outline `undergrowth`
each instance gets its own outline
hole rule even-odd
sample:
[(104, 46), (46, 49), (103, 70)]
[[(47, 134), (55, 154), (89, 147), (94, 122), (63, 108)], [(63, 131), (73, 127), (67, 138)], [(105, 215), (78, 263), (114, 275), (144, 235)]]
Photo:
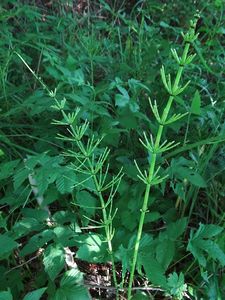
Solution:
[[(224, 153), (225, 128), (224, 117), (224, 84), (223, 80), (224, 58), (224, 13), (222, 1), (170, 1), (88, 1), (11, 1), (1, 1), (0, 78), (1, 96), (0, 145), (0, 260), (0, 299), (48, 300), (123, 299), (225, 299), (224, 177), (225, 160)], [(189, 20), (193, 18), (197, 8), (200, 16), (189, 24)]]

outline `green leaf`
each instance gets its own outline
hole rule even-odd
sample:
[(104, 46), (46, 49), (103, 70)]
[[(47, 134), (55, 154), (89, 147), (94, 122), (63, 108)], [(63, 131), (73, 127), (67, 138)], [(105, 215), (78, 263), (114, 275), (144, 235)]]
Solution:
[(158, 261), (153, 257), (152, 258), (152, 254), (149, 254), (145, 256), (146, 257), (142, 260), (142, 264), (143, 266), (145, 271), (148, 278), (154, 285), (158, 285), (163, 288), (166, 288), (167, 286), (166, 278), (164, 274), (165, 270), (164, 269)]
[(196, 91), (193, 98), (191, 106), (191, 113), (198, 115), (201, 115), (201, 98), (199, 93), (197, 89)]
[(14, 170), (20, 161), (21, 160), (13, 160), (15, 161), (11, 161), (6, 163), (1, 163), (0, 166), (0, 171), (1, 169), (0, 176), (0, 180), (5, 179), (12, 175), (14, 171)]
[(37, 209), (27, 208), (23, 208), (21, 211), (24, 217), (31, 218), (35, 219), (40, 222), (46, 221), (46, 220), (49, 216), (47, 211), (46, 210), (35, 208)]
[(194, 167), (194, 165), (192, 161), (188, 160), (183, 157), (178, 158), (180, 159), (173, 159), (171, 163), (171, 172), (177, 177), (183, 181), (185, 179), (189, 181), (192, 184), (199, 187), (205, 187), (207, 186), (206, 182), (200, 174), (198, 174)]
[(25, 180), (28, 180), (28, 175), (29, 175), (31, 171), (30, 170), (26, 168), (23, 168), (19, 170), (14, 176), (14, 189), (18, 189), (22, 184)]
[(187, 250), (191, 252), (193, 255), (203, 267), (206, 267), (206, 261), (207, 263), (206, 254), (207, 252), (207, 257), (211, 258), (215, 260), (218, 260), (222, 266), (225, 266), (225, 254), (215, 242), (209, 239), (210, 238), (215, 236), (222, 232), (221, 228), (218, 226), (210, 224), (211, 225), (204, 225), (200, 223), (199, 229), (194, 233), (192, 229), (190, 236), (189, 242), (188, 243)]
[(18, 247), (18, 244), (11, 238), (5, 235), (0, 235), (0, 257), (5, 256), (5, 255), (10, 253), (11, 251), (17, 247)]
[(203, 250), (208, 253), (208, 256), (215, 260), (218, 260), (222, 266), (225, 266), (225, 254), (216, 243), (210, 240), (201, 240), (197, 242), (196, 245), (197, 246)]
[(149, 297), (146, 293), (142, 292), (138, 292), (130, 299), (135, 300), (146, 300), (151, 299), (153, 298), (149, 298)]
[(103, 241), (101, 237), (99, 235), (90, 233), (90, 234), (83, 238), (83, 243), (82, 245), (77, 252), (76, 257), (79, 259), (85, 260), (89, 262), (98, 262), (102, 261), (105, 255), (106, 247), (106, 243), (103, 243)]
[(79, 237), (77, 233), (76, 235), (76, 228), (71, 228), (71, 226), (66, 227), (64, 226), (59, 226), (53, 229), (56, 236), (57, 243), (61, 244), (64, 247), (68, 247), (79, 246), (80, 242), (80, 238)]
[(72, 170), (66, 171), (64, 170), (61, 175), (60, 173), (56, 180), (56, 186), (58, 190), (61, 194), (70, 193), (72, 192), (74, 184), (75, 184), (76, 180), (75, 174)]
[(175, 244), (173, 241), (165, 239), (166, 240), (161, 241), (161, 242), (159, 241), (156, 247), (156, 258), (161, 265), (164, 269), (165, 270), (167, 269), (169, 265), (172, 261), (175, 253)]
[(29, 233), (30, 232), (34, 231), (38, 231), (42, 229), (43, 225), (39, 223), (36, 219), (30, 218), (25, 218), (15, 223), (12, 229), (14, 238), (18, 238), (23, 236)]
[(59, 245), (52, 244), (54, 245), (49, 245), (46, 249), (44, 253), (44, 257), (43, 261), (45, 268), (45, 270), (49, 276), (51, 280), (54, 280), (59, 273), (61, 272), (64, 267), (65, 260), (65, 256), (64, 249)]
[(81, 191), (79, 191), (76, 195), (76, 203), (81, 206), (81, 208), (89, 215), (87, 216), (91, 216), (95, 214), (96, 200), (97, 199), (88, 192), (84, 190)]
[(196, 236), (201, 236), (201, 238), (210, 238), (215, 236), (219, 234), (223, 231), (223, 228), (217, 225), (212, 224), (208, 224), (206, 225), (200, 224), (199, 230), (196, 232)]
[(12, 295), (10, 291), (0, 291), (0, 300), (13, 300), (13, 299)]
[(91, 300), (91, 298), (88, 292), (87, 288), (86, 288), (82, 286), (61, 286), (56, 292), (54, 296), (51, 300)]
[(187, 218), (182, 218), (174, 222), (169, 224), (166, 230), (166, 234), (168, 235), (169, 239), (173, 240), (175, 241), (178, 237), (182, 235), (186, 228), (187, 224)]
[(125, 107), (129, 102), (130, 98), (128, 93), (125, 88), (124, 88), (120, 86), (116, 87), (118, 88), (121, 93), (122, 94), (116, 94), (115, 97), (115, 102), (116, 106), (121, 107)]
[(184, 276), (181, 272), (179, 275), (175, 272), (171, 274), (170, 274), (167, 281), (169, 289), (169, 291), (170, 295), (175, 296), (177, 300), (182, 300), (184, 296), (184, 294), (187, 290), (187, 286), (184, 282)]
[(47, 288), (45, 287), (43, 288), (41, 288), (31, 292), (26, 295), (23, 299), (24, 300), (40, 300), (43, 294)]
[(30, 239), (25, 245), (22, 249), (20, 253), (20, 256), (24, 256), (26, 255), (34, 252), (40, 248), (41, 248), (48, 242), (53, 239), (54, 235), (53, 231), (48, 229), (42, 232), (35, 235), (30, 238)]
[(75, 284), (78, 285), (83, 283), (83, 275), (78, 268), (74, 268), (69, 271), (68, 271), (64, 274), (62, 280), (61, 278), (60, 286), (71, 286)]
[(83, 282), (83, 276), (81, 272), (80, 272), (78, 268), (73, 269), (65, 273), (60, 283), (60, 287), (56, 292), (52, 300), (91, 300), (91, 298), (88, 292), (87, 288), (81, 285)]

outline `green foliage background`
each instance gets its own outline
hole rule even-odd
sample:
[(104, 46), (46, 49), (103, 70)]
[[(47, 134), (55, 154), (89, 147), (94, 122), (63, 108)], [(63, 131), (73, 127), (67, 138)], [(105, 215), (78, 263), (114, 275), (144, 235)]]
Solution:
[[(177, 96), (171, 114), (188, 112), (186, 117), (168, 126), (164, 133), (163, 139), (179, 141), (179, 146), (158, 159), (164, 175), (168, 175), (167, 180), (152, 190), (150, 200), (150, 211), (146, 217), (137, 266), (136, 278), (155, 287), (160, 286), (164, 291), (152, 291), (152, 299), (166, 299), (167, 295), (176, 299), (183, 299), (185, 293), (192, 299), (225, 299), (225, 278), (224, 197), (225, 164), (224, 149), (225, 130), (224, 115), (224, 34), (224, 1), (153, 1), (86, 1), (82, 12), (78, 10), (78, 1), (26, 1), (2, 0), (0, 6), (0, 97), (1, 101), (0, 120), (0, 260), (0, 299), (8, 300), (13, 299), (35, 300), (42, 299), (91, 299), (79, 267), (67, 270), (65, 266), (65, 248), (70, 247), (75, 253), (75, 258), (90, 263), (107, 263), (110, 258), (106, 248), (103, 228), (94, 228), (91, 219), (98, 221), (102, 218), (97, 195), (93, 192), (94, 180), (69, 168), (74, 159), (64, 154), (75, 147), (69, 142), (55, 137), (59, 134), (67, 134), (66, 126), (57, 127), (52, 121), (62, 119), (60, 112), (52, 108), (53, 101), (15, 53), (19, 54), (52, 91), (56, 90), (58, 99), (66, 98), (65, 112), (73, 112), (80, 107), (79, 122), (90, 121), (90, 126), (84, 138), (95, 136), (104, 138), (96, 150), (101, 154), (104, 147), (110, 147), (109, 178), (123, 169), (124, 174), (114, 200), (114, 207), (118, 209), (113, 222), (115, 230), (113, 244), (119, 279), (126, 285), (143, 196), (144, 184), (138, 179), (134, 159), (142, 168), (146, 168), (151, 157), (147, 155), (139, 141), (144, 131), (156, 134), (157, 125), (149, 106), (148, 98), (155, 99), (161, 112), (168, 96), (159, 77), (162, 63), (173, 75), (177, 69), (169, 49), (174, 48), (179, 52), (182, 44), (181, 33), (188, 28), (189, 21), (198, 9), (201, 15), (196, 27), (200, 36), (191, 49), (197, 55), (184, 74), (183, 82), (191, 79), (191, 83), (181, 96)], [(38, 205), (29, 180), (30, 173), (34, 178), (39, 197), (43, 197), (42, 205)], [(146, 292), (134, 294), (133, 299), (149, 299)], [(46, 205), (51, 212), (50, 225)], [(103, 200), (107, 201), (109, 194), (105, 193)]]

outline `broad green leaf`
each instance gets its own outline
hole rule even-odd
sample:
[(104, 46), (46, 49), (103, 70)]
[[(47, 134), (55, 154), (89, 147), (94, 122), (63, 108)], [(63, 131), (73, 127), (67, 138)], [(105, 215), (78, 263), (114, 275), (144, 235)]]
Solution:
[(84, 190), (80, 191), (76, 194), (76, 203), (89, 215), (87, 216), (91, 216), (95, 214), (96, 200), (96, 198), (88, 192)]
[(22, 249), (20, 253), (20, 256), (24, 256), (26, 255), (34, 252), (40, 248), (41, 248), (48, 242), (53, 239), (54, 235), (53, 231), (49, 229), (48, 229), (31, 237), (29, 240)]
[(21, 160), (13, 160), (15, 161), (11, 161), (6, 163), (1, 163), (0, 166), (0, 171), (1, 169), (0, 176), (0, 180), (5, 179), (12, 175), (14, 171), (14, 170), (20, 161)]
[(82, 286), (63, 286), (58, 289), (57, 290), (55, 294), (52, 298), (51, 300), (91, 300), (91, 298), (88, 292), (87, 288), (86, 288)]
[(78, 69), (74, 71), (70, 73), (70, 74), (69, 78), (67, 78), (69, 83), (72, 84), (77, 84), (79, 86), (84, 84), (85, 82), (84, 74), (82, 70), (83, 69)]
[(195, 235), (195, 237), (200, 236), (202, 238), (210, 238), (219, 234), (223, 231), (223, 228), (217, 225), (212, 224), (208, 224), (206, 225), (200, 224), (199, 228)]
[(199, 187), (205, 187), (207, 186), (206, 182), (201, 175), (197, 173), (194, 169), (192, 169), (185, 167), (180, 166), (176, 168), (176, 174), (177, 174), (183, 179), (187, 179), (191, 183), (196, 186)]
[(31, 171), (30, 170), (26, 168), (23, 168), (19, 170), (14, 176), (14, 188), (17, 189), (20, 187), (25, 180), (28, 180), (28, 177)]
[(76, 234), (76, 227), (75, 230), (72, 228), (71, 229), (71, 225), (69, 226), (59, 226), (53, 229), (56, 236), (56, 241), (64, 247), (68, 247), (79, 246), (80, 244), (80, 239), (78, 234)]
[(175, 242), (170, 240), (164, 239), (166, 240), (161, 241), (161, 242), (159, 241), (156, 247), (156, 258), (161, 265), (164, 269), (165, 270), (167, 269), (169, 265), (172, 261), (175, 253)]
[(187, 250), (191, 252), (196, 259), (198, 260), (199, 264), (205, 267), (207, 262), (206, 257), (206, 252), (207, 254), (207, 258), (211, 258), (215, 260), (218, 260), (222, 266), (225, 266), (225, 254), (220, 248), (214, 241), (210, 240), (210, 238), (215, 236), (222, 232), (221, 228), (218, 226), (210, 224), (211, 225), (205, 225), (200, 223), (199, 229), (194, 233), (192, 229), (190, 236), (189, 242), (188, 243)]
[(43, 225), (39, 223), (36, 219), (30, 218), (25, 218), (15, 223), (15, 224), (12, 229), (14, 238), (18, 238), (23, 236), (29, 233), (30, 232), (34, 231), (38, 231), (42, 229)]
[(225, 266), (225, 254), (216, 243), (210, 240), (200, 240), (196, 243), (196, 247), (197, 246), (202, 249), (206, 252), (207, 252), (209, 257), (213, 258), (214, 260), (218, 260), (222, 266)]
[(83, 283), (83, 275), (78, 268), (74, 268), (69, 271), (66, 272), (63, 276), (63, 277), (60, 282), (60, 286), (73, 286), (74, 284), (78, 285)]
[(191, 113), (198, 115), (201, 115), (201, 98), (199, 93), (197, 89), (196, 91), (193, 98), (191, 106)]
[(13, 300), (13, 299), (12, 295), (10, 291), (0, 291), (0, 300)]
[(121, 107), (125, 107), (129, 102), (129, 98), (124, 96), (125, 95), (117, 94), (115, 96), (115, 102), (116, 106)]
[(149, 296), (144, 292), (138, 292), (130, 299), (135, 300), (146, 300), (151, 299), (153, 298), (149, 298)]
[(41, 288), (31, 292), (26, 295), (23, 299), (24, 300), (40, 300), (42, 296), (46, 290), (47, 288), (45, 287), (43, 288)]
[(187, 286), (184, 282), (184, 276), (181, 272), (179, 275), (175, 272), (171, 274), (170, 274), (167, 281), (169, 289), (169, 291), (170, 295), (175, 296), (175, 297), (177, 300), (181, 300), (184, 299), (184, 294), (187, 290)]
[(90, 234), (83, 238), (83, 242), (78, 251), (77, 252), (76, 257), (79, 259), (85, 260), (89, 262), (101, 262), (103, 259), (105, 255), (106, 248), (106, 244), (102, 239), (99, 235), (95, 234)]
[(144, 89), (148, 91), (149, 93), (150, 91), (150, 89), (145, 85), (138, 80), (132, 78), (128, 80), (128, 84), (131, 89), (135, 91), (133, 92), (137, 92), (139, 90)]
[(168, 235), (169, 239), (173, 240), (175, 241), (178, 237), (182, 235), (186, 228), (187, 224), (187, 218), (182, 218), (174, 222), (169, 224), (166, 230), (166, 234)]
[(23, 208), (21, 211), (24, 217), (27, 218), (31, 218), (35, 219), (40, 222), (46, 221), (46, 220), (49, 216), (47, 211), (46, 210), (35, 208), (37, 209), (27, 208)]
[(73, 227), (73, 230), (76, 232), (81, 232), (79, 225), (77, 223), (77, 216), (74, 212), (70, 211), (57, 211), (52, 217), (55, 222), (60, 225), (64, 225), (66, 223), (72, 223), (71, 226), (76, 227), (75, 229), (75, 231)]
[(130, 231), (133, 231), (137, 225), (137, 221), (136, 216), (133, 215), (130, 210), (127, 209), (127, 210), (122, 211), (121, 214), (121, 224)]
[(116, 87), (118, 88), (121, 93), (122, 94), (116, 94), (115, 97), (115, 102), (116, 106), (121, 107), (125, 107), (129, 102), (130, 98), (128, 93), (125, 88), (124, 88), (120, 86)]
[(77, 179), (75, 176), (75, 174), (71, 169), (70, 171), (66, 170), (67, 171), (63, 171), (60, 175), (60, 172), (59, 175), (56, 180), (56, 186), (58, 190), (61, 194), (69, 193), (72, 192), (73, 188), (74, 185)]
[(18, 244), (11, 238), (5, 235), (2, 235), (1, 233), (0, 238), (0, 258), (5, 255), (8, 254), (14, 249), (18, 247)]
[(46, 273), (48, 274), (51, 280), (54, 280), (59, 273), (61, 272), (64, 267), (65, 260), (65, 256), (64, 249), (59, 245), (52, 244), (54, 245), (49, 245), (46, 249), (44, 253), (44, 257), (43, 261), (45, 268)]
[(89, 294), (87, 289), (83, 285), (82, 287), (83, 280), (83, 276), (81, 272), (80, 272), (78, 268), (74, 269), (74, 268), (71, 270), (66, 272), (60, 282), (60, 287), (56, 292), (52, 300), (91, 300), (91, 298)]
[(164, 273), (165, 271), (164, 269), (158, 261), (153, 257), (152, 258), (152, 254), (147, 254), (143, 260), (142, 259), (142, 264), (148, 278), (154, 285), (158, 285), (163, 288), (165, 288), (167, 287), (167, 283), (166, 278)]

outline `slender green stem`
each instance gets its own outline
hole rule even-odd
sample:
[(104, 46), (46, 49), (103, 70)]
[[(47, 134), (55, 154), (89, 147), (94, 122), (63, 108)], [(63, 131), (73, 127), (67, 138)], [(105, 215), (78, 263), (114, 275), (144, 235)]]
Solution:
[[(99, 187), (99, 183), (96, 174), (93, 172), (93, 177), (96, 189), (100, 200), (103, 218), (104, 223), (104, 227), (107, 241), (108, 245), (108, 250), (110, 257), (112, 265), (112, 271), (113, 279), (116, 289), (116, 300), (120, 299), (119, 298), (118, 289), (118, 284), (116, 276), (116, 271), (115, 262), (113, 254), (113, 249), (111, 240), (112, 240), (111, 234), (110, 225), (108, 222), (107, 212), (106, 210), (104, 198), (103, 199), (102, 193)], [(81, 142), (77, 142), (78, 147), (79, 147), (81, 152), (84, 154), (86, 153), (85, 149), (82, 143)], [(93, 171), (93, 168), (90, 158), (87, 158), (87, 162), (91, 170)], [(70, 126), (70, 127), (73, 132), (73, 126)]]
[[(106, 210), (105, 206), (105, 202), (103, 198), (102, 193), (99, 189), (99, 186), (98, 181), (96, 175), (93, 176), (93, 177), (95, 184), (99, 197), (101, 204), (102, 211), (103, 215), (104, 226), (107, 240), (108, 245), (108, 249), (112, 265), (112, 271), (114, 283), (116, 287), (116, 293), (117, 298), (115, 299), (118, 299), (118, 285), (117, 281), (116, 274), (115, 262), (113, 254), (113, 249), (111, 239), (110, 226), (107, 221), (108, 221), (107, 213)], [(89, 158), (88, 161), (88, 163), (91, 167), (91, 162)]]
[[(140, 215), (138, 230), (134, 250), (133, 258), (132, 262), (129, 282), (128, 291), (128, 300), (131, 300), (132, 287), (138, 254), (143, 228), (146, 213), (148, 210), (148, 206), (149, 198), (151, 187), (151, 182), (153, 178), (155, 170), (156, 162), (157, 158), (155, 153), (153, 153), (151, 159), (148, 176), (148, 182), (149, 182), (146, 186), (143, 203), (141, 210), (141, 217)], [(170, 109), (174, 99), (174, 95), (170, 95), (166, 106), (164, 109), (161, 120), (162, 120), (162, 124), (159, 125), (154, 146), (159, 147), (162, 136), (164, 126), (163, 124), (167, 119)], [(179, 85), (184, 66), (181, 63), (177, 72), (177, 74), (174, 82), (173, 89), (177, 89)], [(183, 62), (185, 62), (188, 54), (189, 46), (190, 48), (190, 43), (186, 43), (181, 60)]]

